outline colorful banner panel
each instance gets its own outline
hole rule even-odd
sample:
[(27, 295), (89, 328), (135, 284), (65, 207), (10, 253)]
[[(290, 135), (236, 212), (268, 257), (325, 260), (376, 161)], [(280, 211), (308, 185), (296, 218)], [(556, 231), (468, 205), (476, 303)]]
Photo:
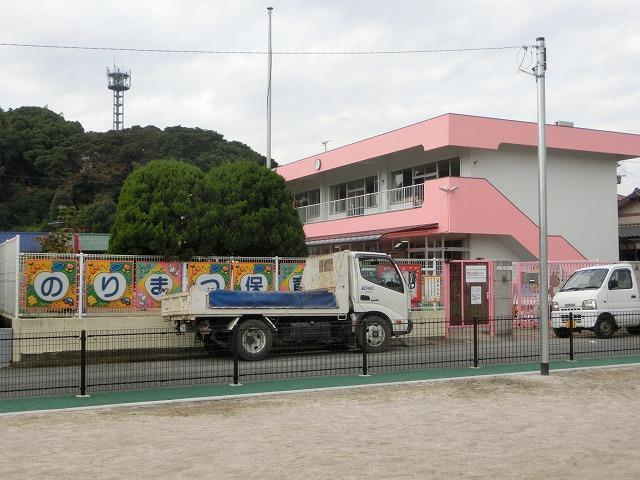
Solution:
[(87, 260), (85, 267), (86, 307), (95, 309), (108, 308), (128, 309), (133, 307), (133, 280), (134, 262), (127, 262), (103, 260)]
[(195, 286), (199, 289), (204, 292), (221, 289), (225, 290), (229, 290), (231, 285), (231, 264), (227, 263), (209, 262), (188, 262), (187, 271), (188, 287)]
[(135, 268), (136, 274), (136, 279), (135, 298), (134, 305), (141, 309), (160, 308), (162, 296), (166, 293), (174, 293), (182, 291), (182, 262), (136, 262)]
[(77, 270), (78, 266), (76, 260), (63, 260), (37, 259), (26, 259), (25, 266), (26, 308), (41, 311), (72, 311), (77, 310)]
[(421, 286), (422, 280), (422, 272), (421, 265), (417, 264), (400, 264), (399, 268), (410, 291), (411, 297), (411, 305), (416, 306), (420, 305), (422, 298), (422, 290)]
[(279, 291), (298, 291), (302, 290), (302, 275), (305, 267), (305, 263), (280, 263), (279, 268)]
[(233, 289), (245, 291), (273, 291), (273, 274), (275, 267), (273, 263), (259, 263), (239, 262), (233, 264)]

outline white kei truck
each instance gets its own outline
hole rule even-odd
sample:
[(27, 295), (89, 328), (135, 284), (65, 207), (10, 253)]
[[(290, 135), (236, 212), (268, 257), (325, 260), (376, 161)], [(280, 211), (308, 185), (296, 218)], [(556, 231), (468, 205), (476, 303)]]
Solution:
[(627, 263), (621, 263), (588, 267), (576, 270), (554, 297), (551, 304), (551, 323), (556, 337), (567, 338), (572, 331), (592, 330), (597, 338), (610, 338), (619, 328), (625, 328), (629, 334), (636, 335), (640, 334), (640, 296), (638, 288), (638, 267)]
[(179, 335), (193, 331), (210, 354), (222, 349), (228, 349), (245, 360), (261, 360), (275, 347), (306, 345), (325, 346), (332, 350), (349, 349), (353, 344), (372, 353), (387, 350), (392, 337), (409, 334), (413, 325), (409, 318), (410, 292), (397, 265), (390, 256), (380, 253), (341, 251), (332, 254), (308, 257), (302, 277), (302, 291), (286, 292), (254, 292), (219, 290), (206, 291), (195, 285), (186, 293), (167, 294), (162, 300), (162, 315), (166, 321), (172, 324)]

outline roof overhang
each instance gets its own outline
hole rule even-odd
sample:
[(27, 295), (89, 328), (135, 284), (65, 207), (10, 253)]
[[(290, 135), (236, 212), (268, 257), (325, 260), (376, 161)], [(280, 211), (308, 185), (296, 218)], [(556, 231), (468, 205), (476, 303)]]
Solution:
[(375, 241), (383, 239), (387, 239), (392, 240), (402, 238), (409, 238), (419, 236), (425, 236), (438, 229), (438, 223), (420, 225), (409, 228), (408, 227), (379, 230), (375, 231), (355, 232), (348, 235), (342, 235), (326, 236), (307, 239), (305, 243), (309, 246), (328, 245), (368, 241)]

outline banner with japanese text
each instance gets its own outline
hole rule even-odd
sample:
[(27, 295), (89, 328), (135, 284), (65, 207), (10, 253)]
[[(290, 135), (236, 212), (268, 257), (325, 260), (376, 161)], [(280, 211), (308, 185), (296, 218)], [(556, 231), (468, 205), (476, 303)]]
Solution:
[(106, 308), (128, 309), (133, 307), (133, 279), (134, 263), (130, 261), (88, 260), (85, 266), (86, 304), (87, 308), (93, 308), (97, 309)]
[(279, 268), (279, 291), (297, 291), (302, 290), (302, 275), (305, 267), (305, 263), (280, 263)]
[(421, 286), (422, 282), (422, 269), (420, 264), (400, 264), (399, 268), (409, 289), (411, 298), (411, 305), (416, 306), (420, 305), (422, 298), (422, 290)]
[(26, 258), (25, 263), (25, 275), (26, 303), (24, 307), (28, 310), (35, 310), (43, 312), (63, 310), (69, 312), (77, 311), (77, 276), (78, 266), (76, 260), (58, 260), (35, 258)]
[(218, 289), (227, 290), (231, 288), (231, 263), (207, 262), (189, 262), (187, 266), (187, 273), (188, 287), (195, 286), (204, 292)]
[(245, 291), (272, 291), (274, 278), (273, 273), (275, 268), (275, 264), (269, 263), (234, 262), (232, 266), (233, 270), (233, 289)]
[(166, 293), (173, 293), (180, 292), (182, 288), (182, 262), (136, 262), (135, 267), (136, 277), (135, 298), (134, 305), (140, 309), (152, 309), (159, 308), (161, 304), (161, 298)]
[(442, 301), (441, 287), (442, 283), (442, 277), (438, 275), (433, 276), (425, 276), (425, 303), (430, 303), (434, 304), (443, 302)]

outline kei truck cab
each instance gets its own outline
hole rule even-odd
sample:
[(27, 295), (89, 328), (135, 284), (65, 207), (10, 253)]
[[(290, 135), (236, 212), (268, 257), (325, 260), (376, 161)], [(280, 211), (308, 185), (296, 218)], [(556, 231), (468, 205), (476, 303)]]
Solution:
[(619, 329), (624, 328), (632, 335), (640, 335), (640, 297), (638, 289), (638, 267), (627, 263), (593, 266), (576, 270), (560, 290), (555, 295), (551, 304), (551, 322), (555, 335), (562, 338), (568, 337), (572, 331), (592, 330), (597, 338), (609, 338)]

